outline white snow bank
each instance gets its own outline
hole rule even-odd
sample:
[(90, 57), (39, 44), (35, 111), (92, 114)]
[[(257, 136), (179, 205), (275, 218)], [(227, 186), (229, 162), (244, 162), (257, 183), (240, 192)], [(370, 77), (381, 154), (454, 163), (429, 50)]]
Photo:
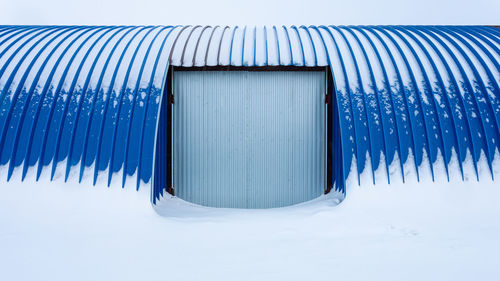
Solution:
[(147, 187), (138, 192), (133, 188), (127, 188), (65, 184), (61, 182), (5, 182), (5, 175), (0, 175), (0, 280), (277, 280), (497, 280), (500, 273), (500, 206), (500, 184), (489, 181), (458, 183), (429, 183), (368, 187), (349, 187), (347, 198), (337, 206), (338, 199), (334, 193), (303, 204), (279, 209), (257, 210), (216, 209), (192, 205), (167, 195), (154, 210), (150, 204)]

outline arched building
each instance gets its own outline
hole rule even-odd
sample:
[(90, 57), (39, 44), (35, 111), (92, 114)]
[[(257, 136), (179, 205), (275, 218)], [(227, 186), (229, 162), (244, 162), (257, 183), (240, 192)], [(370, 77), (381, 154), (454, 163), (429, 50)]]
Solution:
[[(493, 161), (500, 148), (500, 28), (480, 26), (295, 26), (287, 27), (161, 26), (0, 26), (0, 165), (8, 165), (7, 179), (11, 177), (14, 169), (21, 169), (23, 179), (30, 169), (38, 178), (43, 171), (53, 176), (58, 168), (68, 176), (103, 178), (109, 183), (113, 177), (120, 177), (123, 185), (129, 176), (136, 175), (138, 188), (141, 181), (151, 184), (151, 199), (154, 204), (166, 190), (189, 201), (208, 206), (258, 208), (284, 206), (311, 199), (332, 189), (345, 193), (345, 181), (354, 166), (358, 174), (397, 165), (400, 178), (405, 176), (405, 162), (412, 161), (417, 178), (422, 161), (429, 161), (432, 177), (449, 177), (448, 164), (456, 161), (463, 176), (462, 163), (469, 157), (477, 171), (478, 160), (487, 162), (492, 176)], [(444, 165), (445, 174), (434, 174), (435, 165)]]

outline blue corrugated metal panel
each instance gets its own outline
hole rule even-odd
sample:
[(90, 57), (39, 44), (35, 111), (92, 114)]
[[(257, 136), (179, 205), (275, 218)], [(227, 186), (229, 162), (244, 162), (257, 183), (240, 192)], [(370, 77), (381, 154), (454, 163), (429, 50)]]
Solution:
[(255, 208), (281, 207), (309, 200), (323, 194), (325, 187), (325, 104), (324, 95), (325, 77), (323, 72), (239, 72), (210, 71), (198, 72), (174, 72), (174, 186), (176, 196), (191, 202), (209, 206), (222, 207)]
[[(500, 33), (497, 28), (477, 26), (373, 26), (345, 27), (323, 26), (260, 27), (184, 26), (169, 27), (0, 26), (0, 165), (9, 165), (8, 179), (17, 166), (23, 165), (23, 179), (30, 167), (37, 165), (37, 176), (49, 165), (52, 176), (57, 169), (63, 169), (67, 178), (73, 167), (78, 166), (80, 179), (89, 172), (95, 181), (101, 176), (110, 182), (113, 174), (121, 170), (123, 184), (127, 175), (137, 174), (137, 187), (141, 180), (148, 183), (153, 173), (154, 145), (161, 136), (157, 136), (160, 104), (168, 66), (202, 66), (209, 65), (262, 66), (269, 65), (330, 66), (335, 86), (335, 103), (338, 113), (331, 123), (338, 138), (334, 138), (336, 164), (334, 178), (336, 189), (344, 190), (344, 181), (355, 158), (358, 174), (365, 169), (366, 155), (370, 156), (372, 170), (391, 164), (396, 155), (401, 161), (401, 176), (405, 174), (403, 163), (413, 154), (417, 170), (424, 159), (434, 163), (438, 157), (443, 157), (446, 168), (454, 150), (462, 164), (470, 151), (475, 167), (483, 152), (490, 167), (496, 151), (500, 149)], [(153, 184), (152, 199), (159, 198), (164, 186)], [(380, 155), (384, 155), (387, 163), (380, 163)]]

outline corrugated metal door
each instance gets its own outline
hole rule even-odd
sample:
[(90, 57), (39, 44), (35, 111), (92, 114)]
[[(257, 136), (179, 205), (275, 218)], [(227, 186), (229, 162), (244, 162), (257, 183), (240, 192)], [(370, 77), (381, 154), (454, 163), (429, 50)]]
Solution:
[(312, 199), (322, 194), (325, 186), (325, 130), (324, 73), (308, 71), (302, 72), (292, 71), (268, 72), (230, 71), (175, 71), (174, 76), (174, 184), (175, 194), (184, 200), (203, 205), (217, 207), (252, 208), (265, 208), (287, 206)]

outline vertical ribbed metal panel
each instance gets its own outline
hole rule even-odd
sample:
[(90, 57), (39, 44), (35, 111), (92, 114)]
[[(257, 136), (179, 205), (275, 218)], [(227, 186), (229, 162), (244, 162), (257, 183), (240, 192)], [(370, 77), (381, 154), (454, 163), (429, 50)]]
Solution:
[(325, 78), (323, 72), (298, 72), (192, 71), (182, 72), (174, 72), (174, 187), (177, 196), (193, 203), (216, 207), (263, 208), (287, 206), (312, 199), (322, 194), (325, 186), (325, 109), (324, 96)]

